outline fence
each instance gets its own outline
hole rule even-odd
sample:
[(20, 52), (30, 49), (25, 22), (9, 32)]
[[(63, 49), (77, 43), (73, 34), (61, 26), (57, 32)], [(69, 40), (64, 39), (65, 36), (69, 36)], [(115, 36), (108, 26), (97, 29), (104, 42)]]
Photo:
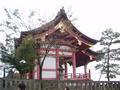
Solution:
[(55, 80), (51, 80), (47, 81), (47, 80), (42, 81), (36, 80), (25, 80), (9, 79), (1, 79), (0, 82), (0, 90), (17, 90), (17, 86), (22, 82), (24, 82), (24, 83), (26, 86), (26, 90), (41, 90), (41, 86), (42, 84), (43, 88), (42, 90), (67, 90), (64, 88), (69, 88), (69, 90), (120, 90), (120, 81), (109, 81), (111, 82), (105, 81), (87, 81), (71, 80), (62, 80), (64, 81), (60, 80), (62, 81), (58, 80), (59, 81)]

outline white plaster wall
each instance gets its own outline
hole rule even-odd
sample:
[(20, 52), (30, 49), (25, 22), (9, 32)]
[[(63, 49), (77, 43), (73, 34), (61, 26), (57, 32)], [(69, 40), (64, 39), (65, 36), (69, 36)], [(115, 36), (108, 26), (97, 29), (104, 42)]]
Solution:
[(34, 70), (34, 79), (37, 79), (37, 72), (38, 74), (37, 69), (37, 65), (35, 65)]
[(72, 57), (72, 52), (68, 52), (60, 51), (59, 54), (62, 55), (71, 55)]
[[(40, 46), (42, 48), (47, 48), (48, 46), (48, 44)], [(55, 49), (57, 47), (53, 45), (49, 48)]]
[[(54, 51), (49, 51), (48, 54), (56, 54), (56, 52)], [(45, 50), (41, 50), (42, 55), (43, 54), (46, 54), (46, 51)]]
[(53, 56), (47, 56), (45, 59), (43, 66), (43, 69), (56, 69), (56, 58)]
[(37, 71), (37, 65), (35, 65), (34, 70), (35, 71)]
[(67, 50), (71, 50), (71, 48), (67, 46), (60, 46), (60, 49)]
[(56, 71), (43, 71), (42, 76), (42, 78), (56, 78)]
[(37, 72), (34, 72), (34, 79), (37, 79)]

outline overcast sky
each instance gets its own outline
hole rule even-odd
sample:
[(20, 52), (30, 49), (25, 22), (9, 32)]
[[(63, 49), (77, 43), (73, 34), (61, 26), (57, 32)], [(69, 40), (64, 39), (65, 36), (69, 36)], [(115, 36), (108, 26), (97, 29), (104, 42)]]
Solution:
[[(76, 18), (78, 19), (74, 22), (76, 27), (83, 33), (92, 38), (97, 39), (99, 40), (100, 38), (101, 32), (105, 30), (107, 28), (111, 28), (115, 31), (120, 32), (120, 0), (0, 0), (0, 8), (19, 8), (24, 10), (29, 9), (39, 10), (40, 14), (46, 17), (54, 17), (63, 5), (67, 13), (68, 11), (72, 12), (74, 18)], [(95, 75), (96, 77), (96, 73), (92, 75)]]
[(73, 17), (75, 17), (78, 19), (75, 22), (76, 27), (78, 27), (80, 31), (81, 31), (89, 36), (93, 38), (95, 37), (95, 38), (99, 39), (98, 35), (107, 28), (113, 28), (114, 31), (120, 31), (120, 0), (0, 0), (0, 8), (15, 8), (30, 9), (39, 10), (41, 14), (42, 15), (47, 17), (51, 17), (56, 15), (59, 10), (63, 6), (65, 7), (66, 13), (69, 9), (73, 14)]

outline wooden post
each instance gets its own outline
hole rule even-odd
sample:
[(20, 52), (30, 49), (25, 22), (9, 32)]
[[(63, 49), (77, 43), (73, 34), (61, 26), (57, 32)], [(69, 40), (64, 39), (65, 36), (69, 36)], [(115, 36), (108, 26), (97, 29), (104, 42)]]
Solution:
[(66, 80), (68, 77), (68, 73), (67, 62), (65, 60), (65, 76)]
[(86, 76), (87, 72), (87, 65), (84, 65), (84, 73)]
[(59, 49), (57, 47), (56, 52), (56, 79), (59, 80)]
[(40, 69), (38, 64), (37, 66), (37, 79), (40, 80), (40, 74), (39, 76), (40, 73)]
[(91, 72), (89, 68), (89, 79), (91, 79)]
[(76, 77), (76, 62), (75, 53), (73, 51), (72, 56), (72, 61), (73, 65), (72, 63), (73, 67), (73, 79), (77, 78)]

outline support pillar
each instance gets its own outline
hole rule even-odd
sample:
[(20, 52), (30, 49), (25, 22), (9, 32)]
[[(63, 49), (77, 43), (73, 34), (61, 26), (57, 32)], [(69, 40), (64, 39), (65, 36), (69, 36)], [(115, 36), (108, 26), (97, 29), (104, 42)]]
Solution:
[(37, 67), (37, 79), (40, 80), (40, 69), (38, 64)]
[(66, 80), (68, 77), (68, 73), (67, 62), (65, 60), (65, 76)]
[(87, 72), (87, 65), (84, 65), (84, 73), (86, 76)]
[(3, 78), (5, 78), (5, 72), (6, 74), (5, 70), (6, 68), (4, 66), (3, 73)]
[(59, 80), (59, 49), (57, 47), (56, 52), (56, 79)]
[(91, 81), (91, 72), (89, 68), (89, 78)]
[(73, 79), (77, 78), (76, 77), (76, 59), (74, 51), (72, 54), (72, 61), (73, 65), (72, 63), (73, 67)]

